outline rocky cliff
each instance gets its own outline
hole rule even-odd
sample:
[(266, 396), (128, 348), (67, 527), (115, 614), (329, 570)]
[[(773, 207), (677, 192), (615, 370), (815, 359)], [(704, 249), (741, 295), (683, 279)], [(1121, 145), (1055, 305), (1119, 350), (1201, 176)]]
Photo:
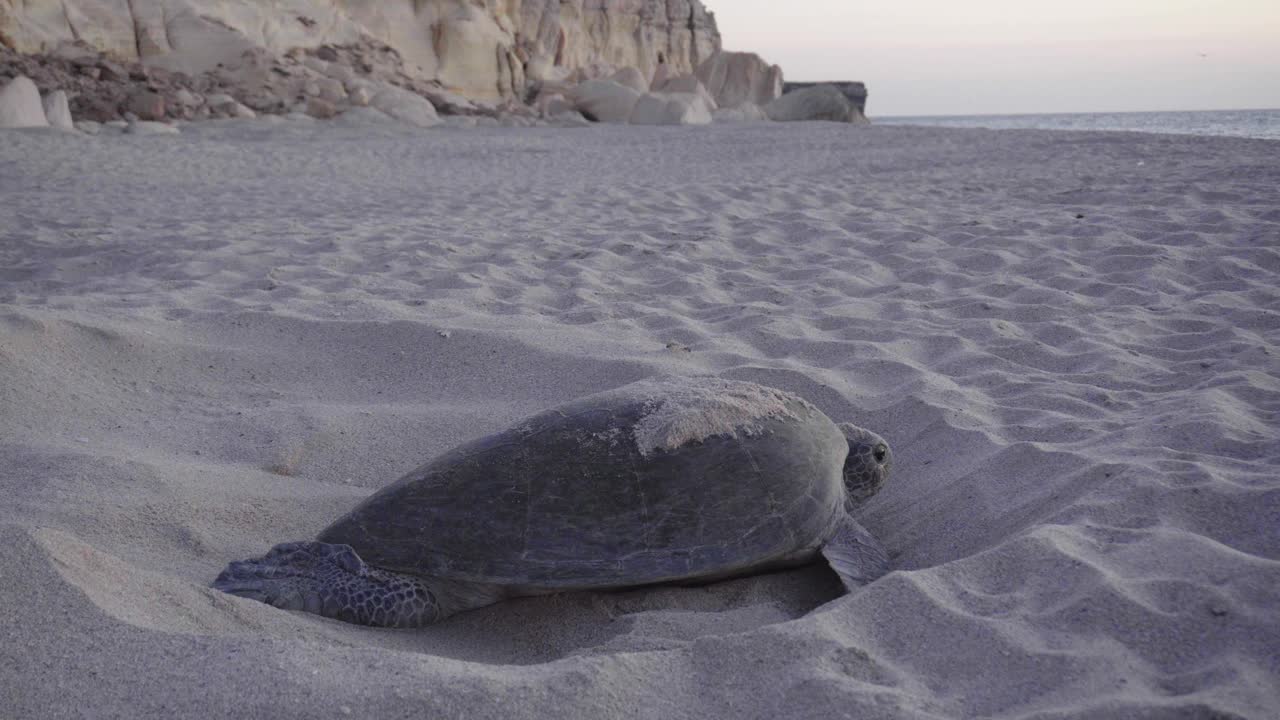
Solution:
[(140, 61), (148, 66), (196, 74), (239, 61), (245, 52), (260, 48), (277, 55), (293, 49), (376, 41), (397, 50), (410, 72), (469, 97), (488, 100), (525, 99), (544, 82), (559, 83), (603, 75), (621, 67), (634, 67), (650, 78), (661, 64), (672, 75), (691, 73), (721, 45), (713, 15), (697, 0), (0, 0), (0, 43), (23, 53), (47, 52), (76, 40), (126, 61)]

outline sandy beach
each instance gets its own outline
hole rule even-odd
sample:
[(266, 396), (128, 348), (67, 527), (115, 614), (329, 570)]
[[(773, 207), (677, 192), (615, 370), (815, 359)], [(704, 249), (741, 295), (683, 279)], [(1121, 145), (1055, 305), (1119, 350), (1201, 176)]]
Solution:
[[(792, 124), (423, 130), (397, 124), (239, 120), (187, 124), (177, 136), (81, 135), (34, 129), (0, 133), (0, 718), (347, 717), (394, 718), (1277, 718), (1280, 704), (1280, 141), (1131, 134)], [(414, 632), (353, 626), (218, 593), (208, 585), (229, 561), (262, 554), (274, 543), (310, 538), (363, 497), (440, 452), (570, 399), (660, 373), (708, 374), (763, 383), (802, 395), (835, 419), (874, 428), (895, 447), (894, 475), (858, 517), (889, 548), (895, 571), (852, 595), (821, 565), (702, 586), (562, 595), (505, 602)]]

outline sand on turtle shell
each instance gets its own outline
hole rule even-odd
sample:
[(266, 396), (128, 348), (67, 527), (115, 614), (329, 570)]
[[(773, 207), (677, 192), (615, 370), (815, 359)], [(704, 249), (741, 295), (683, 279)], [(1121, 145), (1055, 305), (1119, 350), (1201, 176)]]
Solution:
[(759, 421), (767, 419), (798, 419), (795, 408), (808, 409), (812, 407), (803, 399), (774, 388), (756, 384), (710, 377), (697, 378), (668, 375), (631, 384), (625, 390), (628, 394), (645, 403), (647, 413), (632, 427), (632, 435), (641, 454), (646, 456), (656, 450), (672, 450), (718, 435), (734, 436), (741, 433), (748, 434), (759, 429)]

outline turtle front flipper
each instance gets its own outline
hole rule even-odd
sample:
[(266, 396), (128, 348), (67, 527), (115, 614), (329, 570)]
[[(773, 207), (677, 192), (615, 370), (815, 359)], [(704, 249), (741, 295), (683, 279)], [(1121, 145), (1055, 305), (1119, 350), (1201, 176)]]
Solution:
[(852, 591), (871, 582), (890, 571), (889, 554), (882, 544), (855, 520), (846, 514), (841, 520), (837, 531), (821, 550), (823, 556), (838, 575), (847, 590)]
[(412, 576), (395, 573), (366, 565), (350, 545), (316, 542), (294, 542), (277, 545), (261, 558), (230, 563), (211, 586), (223, 592), (263, 602), (282, 609), (304, 611), (351, 623), (385, 627), (417, 627), (437, 622), (443, 615), (437, 597), (423, 580)]

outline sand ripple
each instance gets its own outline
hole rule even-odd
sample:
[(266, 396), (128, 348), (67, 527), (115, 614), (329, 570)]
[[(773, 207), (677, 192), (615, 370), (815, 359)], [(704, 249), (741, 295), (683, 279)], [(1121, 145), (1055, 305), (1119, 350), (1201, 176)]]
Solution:
[[(179, 138), (73, 137), (13, 130), (0, 146), (0, 354), (0, 692), (16, 717), (177, 716), (673, 717), (1270, 717), (1280, 710), (1280, 363), (1280, 142), (1135, 135), (815, 125), (463, 132), (221, 123), (189, 128)], [(469, 613), (422, 632), (375, 632), (215, 594), (206, 585), (227, 561), (313, 534), (354, 502), (434, 454), (555, 403), (661, 372), (709, 372), (800, 392), (834, 418), (870, 426), (895, 445), (896, 475), (860, 517), (890, 548), (897, 571), (850, 597), (821, 566), (707, 586), (527, 599)]]

